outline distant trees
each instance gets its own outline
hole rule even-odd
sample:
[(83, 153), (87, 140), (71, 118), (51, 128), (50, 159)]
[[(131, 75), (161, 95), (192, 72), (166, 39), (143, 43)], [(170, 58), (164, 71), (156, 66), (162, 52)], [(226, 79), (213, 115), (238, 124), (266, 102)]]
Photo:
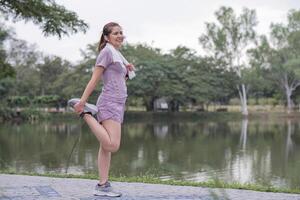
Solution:
[[(209, 55), (197, 55), (195, 51), (183, 46), (179, 46), (167, 53), (163, 53), (160, 49), (143, 44), (125, 44), (121, 50), (127, 59), (134, 64), (137, 70), (135, 80), (127, 80), (129, 98), (127, 103), (132, 104), (137, 102), (149, 111), (153, 110), (154, 101), (162, 97), (168, 102), (170, 111), (178, 111), (181, 106), (186, 107), (190, 105), (204, 107), (213, 103), (218, 104), (228, 104), (231, 98), (239, 96), (243, 115), (248, 115), (247, 102), (248, 98), (269, 97), (281, 98), (285, 95), (288, 111), (292, 109), (293, 101), (299, 93), (300, 77), (300, 11), (292, 10), (288, 13), (288, 24), (272, 24), (270, 37), (257, 35), (254, 29), (257, 23), (255, 10), (244, 9), (240, 16), (236, 16), (232, 8), (221, 7), (215, 14), (219, 23), (206, 23), (206, 32), (198, 39)], [(92, 73), (97, 54), (97, 44), (89, 44), (82, 52), (82, 60), (75, 65), (59, 57), (45, 55), (37, 50), (34, 45), (29, 45), (24, 41), (14, 38), (13, 34), (4, 25), (0, 27), (0, 87), (1, 103), (6, 102), (10, 105), (21, 106), (33, 104), (59, 106), (65, 105), (68, 98), (80, 96)], [(18, 15), (17, 19), (34, 20), (43, 27), (45, 33), (61, 36), (81, 25), (86, 28), (81, 20), (70, 24), (64, 20), (65, 14), (60, 12), (65, 9), (57, 5), (52, 1), (27, 1), (35, 5), (20, 11), (23, 1), (0, 1), (0, 11), (11, 17)], [(32, 9), (40, 5), (47, 10), (44, 12), (50, 15), (45, 18), (41, 12), (32, 12)], [(100, 85), (88, 100), (95, 102), (101, 88)], [(52, 27), (56, 24), (57, 28), (45, 28), (44, 25), (48, 24), (47, 19), (53, 22)], [(61, 18), (52, 20), (54, 12), (61, 14)], [(68, 20), (78, 20), (72, 11)], [(10, 43), (5, 48), (5, 42)], [(294, 92), (298, 89), (298, 93)]]
[[(59, 58), (55, 58), (51, 60), (53, 58), (43, 58), (44, 62), (39, 63), (40, 55), (31, 47), (27, 46), (26, 42), (19, 40), (13, 38), (11, 34), (6, 28), (4, 24), (1, 24), (0, 31), (0, 92), (1, 100), (3, 101), (7, 95), (25, 94), (27, 96), (32, 96), (37, 95), (41, 90), (44, 95), (46, 89), (50, 91), (49, 83), (55, 80), (57, 75), (63, 71), (66, 64), (59, 62), (64, 62)], [(56, 35), (60, 38), (64, 35), (69, 35), (70, 33), (85, 32), (89, 26), (83, 20), (79, 19), (76, 13), (68, 10), (64, 7), (56, 3), (55, 0), (29, 0), (25, 1), (21, 0), (0, 0), (0, 15), (12, 19), (15, 21), (23, 20), (32, 22), (40, 27), (45, 35)], [(8, 53), (4, 48), (3, 41), (10, 39), (10, 49)]]
[(272, 24), (271, 29), (270, 40), (265, 36), (261, 36), (258, 44), (256, 48), (250, 51), (252, 56), (252, 60), (253, 64), (259, 66), (260, 70), (264, 72), (262, 75), (266, 78), (272, 81), (281, 90), (286, 98), (287, 107), (288, 112), (290, 112), (294, 104), (291, 98), (294, 92), (300, 85), (300, 10), (291, 10), (288, 14), (288, 21), (287, 25), (281, 24)]
[(194, 51), (186, 47), (179, 46), (168, 54), (162, 54), (159, 49), (155, 49), (146, 45), (137, 44), (139, 45), (126, 45), (122, 50), (128, 59), (135, 63), (137, 77), (132, 81), (128, 81), (128, 92), (131, 98), (141, 98), (143, 103), (147, 110), (153, 110), (153, 104), (156, 99), (163, 97), (167, 100), (171, 111), (178, 111), (180, 105), (195, 104), (203, 105), (215, 101), (221, 101), (221, 99), (232, 94), (232, 90), (227, 88), (229, 80), (224, 80), (229, 77), (227, 73), (221, 69), (218, 69), (205, 58), (197, 56)]
[(250, 67), (245, 58), (247, 50), (250, 48), (250, 44), (254, 43), (256, 37), (256, 33), (254, 28), (257, 24), (256, 14), (254, 10), (250, 10), (245, 8), (240, 16), (236, 16), (232, 8), (228, 7), (222, 7), (214, 13), (218, 21), (218, 24), (214, 23), (206, 23), (206, 33), (201, 35), (199, 39), (200, 42), (205, 49), (210, 51), (211, 56), (216, 64), (226, 69), (234, 71), (239, 79), (236, 85), (240, 99), (241, 103), (241, 110), (243, 115), (248, 115), (247, 102), (247, 92), (248, 88), (244, 78), (244, 70), (246, 67)]
[(7, 60), (7, 53), (4, 48), (4, 43), (7, 39), (9, 36), (9, 32), (2, 23), (0, 27), (0, 96), (3, 97), (4, 97), (9, 94), (10, 90), (12, 86), (13, 78), (15, 77), (16, 73), (15, 69), (12, 66)]

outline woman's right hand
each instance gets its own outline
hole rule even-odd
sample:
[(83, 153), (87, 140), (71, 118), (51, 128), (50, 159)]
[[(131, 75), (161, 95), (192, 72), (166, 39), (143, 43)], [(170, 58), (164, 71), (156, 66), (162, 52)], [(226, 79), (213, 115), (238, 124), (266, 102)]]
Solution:
[(74, 109), (77, 114), (81, 114), (84, 110), (84, 105), (86, 104), (81, 101), (78, 102), (78, 103), (74, 105)]
[(127, 70), (130, 71), (135, 71), (135, 68), (133, 64), (131, 63), (130, 63), (126, 65)]

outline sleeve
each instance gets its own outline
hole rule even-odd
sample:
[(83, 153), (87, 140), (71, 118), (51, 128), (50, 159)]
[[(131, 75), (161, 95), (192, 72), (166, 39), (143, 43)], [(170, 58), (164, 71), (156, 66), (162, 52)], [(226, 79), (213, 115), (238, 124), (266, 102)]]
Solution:
[(96, 60), (95, 66), (98, 67), (103, 67), (105, 69), (113, 62), (112, 57), (112, 56), (111, 52), (107, 49), (102, 49), (104, 50), (101, 50)]

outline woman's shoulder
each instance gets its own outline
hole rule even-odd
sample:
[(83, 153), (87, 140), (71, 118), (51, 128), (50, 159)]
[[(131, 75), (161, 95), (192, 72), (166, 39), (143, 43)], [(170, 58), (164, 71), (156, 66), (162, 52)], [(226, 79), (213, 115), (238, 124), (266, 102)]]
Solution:
[(113, 54), (111, 47), (110, 49), (109, 45), (106, 44), (104, 48), (100, 51), (100, 53), (112, 55), (112, 52)]
[(113, 55), (111, 51), (107, 46), (107, 44), (99, 53), (96, 60), (96, 63), (101, 62), (99, 61), (104, 59), (108, 61), (109, 60), (113, 60)]

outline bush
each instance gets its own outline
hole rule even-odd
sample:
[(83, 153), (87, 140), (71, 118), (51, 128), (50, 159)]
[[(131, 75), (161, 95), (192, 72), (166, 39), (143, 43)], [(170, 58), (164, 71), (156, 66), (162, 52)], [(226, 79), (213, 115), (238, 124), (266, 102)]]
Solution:
[(47, 117), (48, 113), (44, 113), (39, 111), (35, 109), (30, 108), (19, 110), (20, 109), (15, 109), (4, 107), (0, 107), (0, 122), (7, 121), (18, 121), (18, 122), (22, 121), (26, 121), (30, 120), (31, 121), (36, 120)]
[(7, 100), (8, 106), (13, 107), (22, 107), (30, 105), (30, 98), (27, 96), (10, 96), (12, 97), (8, 97)]
[(63, 104), (65, 100), (61, 99), (58, 95), (45, 95), (41, 96), (38, 96), (34, 98), (33, 103), (34, 104), (45, 107), (54, 107), (58, 108)]

